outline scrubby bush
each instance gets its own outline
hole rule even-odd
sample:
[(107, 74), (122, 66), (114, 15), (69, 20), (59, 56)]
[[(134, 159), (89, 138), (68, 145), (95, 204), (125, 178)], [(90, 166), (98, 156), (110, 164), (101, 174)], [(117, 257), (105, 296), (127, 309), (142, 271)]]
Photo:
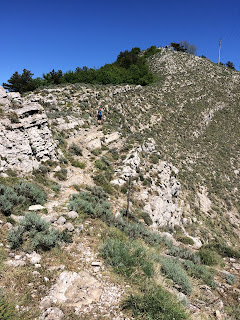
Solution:
[(233, 285), (236, 281), (236, 279), (235, 275), (229, 273), (229, 274), (226, 275), (226, 282), (231, 285)]
[(61, 181), (63, 181), (67, 179), (67, 169), (63, 168), (59, 169), (61, 170), (55, 172), (54, 177)]
[(72, 143), (69, 148), (69, 152), (78, 156), (82, 156), (82, 150), (77, 144), (73, 143)]
[(143, 219), (145, 223), (149, 226), (153, 224), (153, 222), (149, 214), (145, 211), (142, 211), (142, 210), (138, 212), (139, 217)]
[(239, 249), (238, 251), (230, 247), (223, 243), (217, 242), (212, 242), (203, 246), (205, 247), (203, 248), (208, 248), (214, 250), (220, 255), (223, 257), (229, 257), (236, 258), (240, 258), (240, 253)]
[(25, 209), (28, 206), (34, 204), (44, 204), (47, 197), (45, 193), (41, 188), (34, 184), (28, 182), (20, 181), (20, 183), (16, 184), (12, 187), (0, 184), (0, 210), (3, 214), (8, 215), (21, 209)]
[(47, 198), (46, 194), (45, 193), (41, 188), (34, 184), (27, 182), (21, 181), (20, 183), (14, 186), (14, 190), (16, 191), (18, 195), (22, 195), (23, 196), (30, 201), (31, 204), (44, 204)]
[(61, 241), (71, 241), (71, 236), (66, 231), (62, 232), (56, 230), (50, 227), (50, 224), (48, 223), (38, 215), (35, 213), (26, 213), (24, 218), (20, 220), (19, 226), (9, 231), (8, 236), (8, 241), (12, 249), (16, 249), (23, 246), (28, 250), (49, 250), (53, 247), (57, 246)]
[(186, 270), (189, 275), (203, 280), (206, 284), (212, 288), (216, 288), (217, 286), (216, 281), (215, 283), (213, 275), (211, 271), (203, 265), (193, 263), (192, 261), (183, 261), (182, 264), (183, 266)]
[(190, 260), (194, 262), (195, 263), (200, 263), (201, 261), (200, 257), (195, 253), (191, 250), (190, 249), (173, 246), (170, 246), (169, 249), (168, 254), (177, 257), (184, 259)]
[(185, 236), (179, 236), (175, 239), (178, 241), (182, 242), (184, 244), (194, 245), (194, 242), (192, 238)]
[(138, 294), (132, 295), (125, 300), (122, 305), (122, 309), (128, 309), (132, 310), (134, 318), (145, 320), (147, 319), (152, 320), (182, 320), (189, 319), (189, 316), (184, 309), (180, 302), (176, 302), (176, 297), (175, 297), (167, 291), (161, 287), (157, 286), (146, 290), (143, 294)]
[(83, 169), (85, 169), (86, 165), (85, 163), (72, 158), (70, 160), (72, 166), (77, 167)]
[(167, 277), (171, 279), (182, 288), (180, 290), (188, 295), (190, 295), (192, 291), (192, 285), (190, 280), (185, 271), (182, 267), (177, 261), (176, 259), (168, 258), (162, 258), (161, 262), (162, 266), (162, 270)]
[(212, 250), (208, 248), (201, 247), (199, 251), (198, 252), (200, 258), (202, 263), (206, 265), (211, 266), (216, 265), (222, 262), (221, 256), (215, 251)]
[(3, 320), (17, 320), (16, 315), (14, 311), (14, 307), (9, 303), (5, 297), (2, 292), (2, 290), (0, 290), (0, 319)]
[(100, 251), (107, 264), (109, 264), (114, 267), (115, 271), (129, 278), (136, 278), (143, 275), (149, 277), (151, 277), (154, 273), (153, 263), (149, 259), (147, 255), (146, 250), (143, 246), (140, 245), (135, 242), (131, 242), (118, 239), (108, 239), (102, 246)]

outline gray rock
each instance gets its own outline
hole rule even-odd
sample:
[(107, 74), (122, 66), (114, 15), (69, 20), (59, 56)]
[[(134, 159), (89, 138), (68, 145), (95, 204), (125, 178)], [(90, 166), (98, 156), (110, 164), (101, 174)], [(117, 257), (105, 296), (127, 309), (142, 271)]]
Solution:
[(75, 231), (74, 230), (74, 227), (72, 223), (69, 222), (64, 225), (65, 229), (66, 229), (71, 232)]
[(78, 213), (75, 211), (71, 211), (67, 213), (66, 212), (66, 216), (71, 219), (74, 219), (78, 217)]
[(58, 225), (63, 226), (65, 224), (66, 220), (63, 216), (60, 216), (56, 222)]
[(34, 251), (34, 252), (30, 254), (26, 254), (27, 258), (29, 259), (31, 264), (35, 264), (34, 265), (39, 263), (41, 260), (41, 255), (37, 253)]
[(33, 205), (28, 208), (29, 211), (36, 211), (46, 209), (44, 206), (40, 205), (36, 204), (38, 205)]
[(22, 260), (7, 260), (6, 263), (8, 266), (17, 267), (26, 265), (26, 262)]
[(14, 222), (18, 223), (25, 217), (23, 216), (19, 216), (12, 214), (11, 213), (10, 217)]
[(47, 309), (39, 318), (39, 320), (59, 320), (63, 319), (64, 315), (62, 311), (59, 308), (55, 307), (51, 307)]

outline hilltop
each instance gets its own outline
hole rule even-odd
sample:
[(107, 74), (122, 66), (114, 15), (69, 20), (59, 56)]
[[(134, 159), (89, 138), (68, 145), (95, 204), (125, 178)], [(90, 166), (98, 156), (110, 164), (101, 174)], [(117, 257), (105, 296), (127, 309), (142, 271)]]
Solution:
[[(1, 116), (1, 157), (0, 200), (2, 236), (1, 267), (6, 278), (1, 282), (6, 298), (12, 294), (8, 282), (17, 287), (18, 297), (14, 298), (23, 317), (45, 319), (74, 319), (81, 314), (81, 319), (94, 316), (98, 319), (140, 319), (148, 317), (155, 319), (154, 314), (161, 311), (151, 311), (151, 299), (173, 301), (177, 295), (183, 305), (164, 305), (174, 312), (171, 316), (177, 319), (225, 319), (239, 319), (239, 242), (240, 210), (239, 184), (240, 134), (239, 130), (240, 72), (213, 63), (207, 59), (162, 48), (155, 54), (147, 58), (150, 70), (155, 74), (155, 82), (149, 86), (133, 85), (109, 85), (71, 84), (42, 88), (23, 94), (0, 92)], [(47, 245), (43, 240), (31, 243), (31, 234), (26, 233), (23, 239), (8, 238), (16, 247), (9, 248), (7, 240), (7, 230), (17, 227), (29, 205), (41, 204), (45, 207), (32, 208), (57, 230), (71, 232), (74, 241), (69, 244), (66, 237), (60, 249), (54, 248), (45, 252)], [(103, 126), (97, 126), (96, 115), (99, 106), (103, 108)], [(126, 204), (130, 178), (131, 176), (130, 212), (126, 217)], [(22, 289), (20, 279), (13, 279), (19, 271), (22, 275), (24, 284)], [(29, 254), (29, 241), (39, 260)], [(32, 188), (39, 188), (49, 197), (32, 197), (42, 193)], [(30, 294), (32, 302), (20, 300)], [(35, 186), (24, 186), (20, 179)], [(84, 279), (89, 286), (85, 288), (80, 279)], [(18, 199), (23, 195), (26, 199), (25, 204)], [(13, 198), (7, 195), (12, 192), (17, 194)], [(30, 283), (34, 290), (26, 290)], [(32, 272), (33, 265), (40, 270)], [(124, 306), (121, 312), (117, 311), (120, 305)], [(7, 271), (5, 262), (11, 271)], [(156, 289), (160, 284), (163, 289)], [(80, 285), (73, 286), (74, 281)], [(26, 276), (31, 271), (32, 276)]]

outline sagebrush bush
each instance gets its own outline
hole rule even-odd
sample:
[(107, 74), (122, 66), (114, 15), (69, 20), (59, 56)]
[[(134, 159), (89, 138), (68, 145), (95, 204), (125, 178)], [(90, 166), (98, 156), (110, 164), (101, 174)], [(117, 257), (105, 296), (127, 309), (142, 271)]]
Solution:
[(14, 190), (16, 191), (18, 195), (22, 195), (23, 196), (31, 202), (31, 204), (44, 204), (47, 198), (46, 193), (42, 190), (43, 189), (32, 183), (21, 181), (20, 183), (14, 186)]
[(3, 214), (8, 215), (21, 209), (24, 209), (33, 204), (42, 204), (46, 201), (47, 197), (45, 193), (41, 188), (34, 184), (27, 182), (21, 181), (12, 187), (0, 184), (0, 210)]
[(191, 250), (190, 249), (173, 246), (170, 246), (169, 249), (168, 254), (177, 257), (184, 259), (190, 260), (194, 262), (195, 263), (200, 263), (201, 261), (200, 257), (195, 253)]
[(232, 285), (236, 282), (236, 278), (235, 275), (231, 274), (227, 274), (226, 277), (226, 282), (231, 285)]
[(192, 291), (192, 285), (190, 280), (186, 273), (186, 272), (178, 262), (176, 259), (168, 258), (162, 258), (161, 261), (162, 266), (162, 270), (167, 277), (171, 279), (182, 288), (180, 290), (188, 295), (190, 295)]
[(154, 273), (154, 269), (152, 261), (150, 261), (145, 248), (135, 242), (131, 242), (118, 239), (110, 239), (105, 242), (101, 248), (100, 252), (107, 264), (109, 264), (114, 267), (115, 271), (129, 278), (136, 278), (140, 276), (144, 276), (151, 277)]
[(71, 235), (66, 231), (59, 231), (51, 228), (49, 223), (48, 223), (38, 215), (35, 213), (26, 213), (23, 219), (20, 220), (19, 226), (16, 227), (9, 231), (8, 236), (8, 241), (12, 249), (16, 249), (23, 246), (26, 250), (49, 250), (53, 247), (57, 246), (60, 242), (64, 241), (71, 242)]
[(145, 320), (147, 319), (152, 320), (182, 320), (189, 319), (189, 316), (184, 309), (180, 302), (177, 302), (175, 297), (166, 290), (159, 286), (157, 286), (146, 290), (143, 294), (136, 294), (129, 297), (123, 302), (122, 307), (124, 309), (132, 310), (134, 318)]

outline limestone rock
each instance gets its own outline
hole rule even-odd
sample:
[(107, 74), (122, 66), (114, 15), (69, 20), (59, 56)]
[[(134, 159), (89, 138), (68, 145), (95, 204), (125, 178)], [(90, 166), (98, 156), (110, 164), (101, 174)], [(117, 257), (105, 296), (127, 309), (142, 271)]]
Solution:
[(29, 259), (31, 264), (35, 264), (34, 265), (39, 263), (41, 260), (41, 255), (37, 253), (35, 251), (30, 254), (26, 254), (27, 258)]
[(60, 216), (56, 222), (58, 225), (63, 226), (65, 224), (66, 220), (62, 215), (61, 218)]
[(74, 230), (74, 227), (72, 223), (68, 222), (69, 223), (66, 223), (64, 227), (66, 227), (64, 228), (71, 232), (75, 231)]
[(50, 294), (46, 297), (45, 297), (41, 303), (41, 305), (46, 304), (46, 301), (50, 301), (70, 307), (77, 307), (81, 305), (86, 305), (99, 301), (102, 291), (100, 283), (93, 277), (84, 271), (80, 272), (80, 273), (64, 271), (60, 275), (56, 283), (50, 290)]
[(59, 320), (63, 319), (64, 315), (62, 311), (59, 308), (55, 307), (51, 307), (47, 309), (39, 318), (39, 320)]
[(78, 217), (78, 213), (75, 211), (71, 211), (67, 213), (66, 212), (66, 216), (71, 219), (76, 219)]
[[(6, 116), (0, 124), (0, 152), (1, 156), (0, 165), (0, 171), (4, 172), (8, 169), (11, 169), (23, 172), (29, 172), (38, 167), (40, 162), (41, 161), (45, 161), (49, 159), (56, 160), (56, 155), (55, 150), (56, 146), (53, 140), (51, 132), (49, 128), (47, 117), (43, 108), (40, 104), (26, 100), (25, 98), (22, 98), (20, 94), (15, 92), (10, 92), (6, 94), (5, 90), (1, 87), (0, 92), (0, 102), (3, 107)], [(10, 121), (7, 116), (12, 113), (16, 114), (17, 121)]]
[(45, 209), (45, 207), (41, 205), (33, 205), (29, 207), (28, 210), (31, 211), (36, 211)]

